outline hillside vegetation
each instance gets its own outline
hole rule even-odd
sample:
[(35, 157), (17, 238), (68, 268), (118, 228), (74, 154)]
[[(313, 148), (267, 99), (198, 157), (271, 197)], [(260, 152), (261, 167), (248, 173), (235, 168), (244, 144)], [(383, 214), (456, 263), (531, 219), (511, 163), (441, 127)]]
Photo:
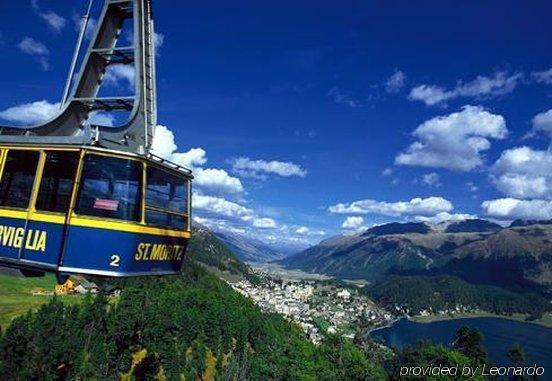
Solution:
[(436, 311), (454, 310), (460, 306), (501, 315), (509, 315), (517, 313), (529, 314), (531, 319), (540, 319), (544, 313), (551, 311), (552, 307), (546, 298), (536, 294), (527, 293), (523, 294), (516, 293), (492, 286), (473, 285), (453, 276), (391, 276), (370, 286), (364, 291), (380, 303), (392, 309), (397, 306), (411, 315), (416, 315), (424, 311)]
[[(38, 308), (41, 305), (48, 302), (53, 297), (46, 295), (33, 295), (32, 291), (53, 291), (56, 283), (55, 277), (50, 274), (44, 277), (32, 278), (25, 278), (21, 276), (15, 276), (12, 274), (0, 273), (0, 330), (6, 327), (13, 318), (25, 313), (29, 310)], [(76, 295), (62, 297), (64, 302), (73, 303), (79, 303), (81, 298)]]
[(248, 266), (239, 260), (234, 253), (209, 230), (202, 227), (194, 227), (193, 234), (188, 246), (186, 254), (187, 258), (218, 269), (235, 275), (245, 275), (251, 272)]
[(276, 314), (264, 314), (248, 299), (235, 292), (225, 284), (195, 264), (187, 265), (183, 275), (159, 278), (135, 279), (126, 286), (116, 304), (110, 304), (102, 295), (86, 299), (81, 305), (66, 305), (55, 298), (35, 313), (31, 312), (15, 319), (0, 340), (0, 379), (13, 380), (44, 379), (117, 379), (126, 375), (142, 379), (162, 378), (195, 380), (198, 376), (204, 379), (323, 379), (384, 379), (383, 367), (371, 360), (350, 341), (334, 338), (327, 343), (317, 346), (308, 341), (299, 327)]
[(237, 293), (197, 264), (191, 263), (186, 267), (182, 276), (135, 279), (127, 284), (116, 302), (108, 302), (104, 296), (87, 297), (81, 304), (69, 305), (55, 298), (37, 310), (16, 318), (0, 338), (0, 379), (5, 380), (118, 380), (332, 380), (371, 380), (400, 379), (399, 370), (406, 365), (475, 365), (487, 360), (472, 355), (458, 347), (446, 347), (428, 342), (418, 343), (415, 347), (395, 348), (392, 356), (386, 357), (380, 346), (364, 336), (357, 336), (354, 341), (335, 336), (327, 336), (319, 346), (307, 340), (299, 327), (277, 314), (264, 313), (248, 299)]

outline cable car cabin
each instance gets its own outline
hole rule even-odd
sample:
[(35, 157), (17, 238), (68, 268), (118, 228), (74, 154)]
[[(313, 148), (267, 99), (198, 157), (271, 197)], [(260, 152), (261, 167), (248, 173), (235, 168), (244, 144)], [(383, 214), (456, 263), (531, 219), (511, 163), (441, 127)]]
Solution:
[(0, 145), (0, 264), (21, 269), (30, 273), (49, 271), (63, 275), (74, 274), (114, 277), (175, 274), (180, 272), (191, 230), (190, 214), (191, 172), (154, 156), (148, 157), (91, 147), (60, 146), (42, 147), (20, 145), (14, 146)]

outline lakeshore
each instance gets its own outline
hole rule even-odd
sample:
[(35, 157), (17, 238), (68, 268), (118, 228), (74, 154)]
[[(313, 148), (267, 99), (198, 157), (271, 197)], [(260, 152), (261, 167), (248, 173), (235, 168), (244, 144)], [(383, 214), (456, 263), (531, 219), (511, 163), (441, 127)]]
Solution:
[(436, 314), (424, 316), (418, 315), (406, 317), (410, 321), (418, 323), (427, 324), (435, 322), (453, 320), (483, 318), (495, 318), (515, 321), (534, 324), (550, 328), (552, 328), (552, 314), (546, 314), (541, 319), (533, 320), (527, 320), (528, 314), (522, 314), (502, 315), (481, 311), (479, 312), (447, 314)]
[(456, 331), (463, 326), (477, 329), (483, 333), (485, 346), (491, 359), (496, 365), (505, 366), (511, 364), (507, 354), (509, 348), (516, 343), (522, 346), (526, 355), (526, 365), (532, 365), (536, 364), (552, 370), (552, 349), (549, 344), (552, 340), (552, 328), (537, 324), (529, 324), (525, 322), (495, 317), (481, 317), (450, 319), (421, 323), (405, 318), (401, 319), (391, 326), (373, 331), (371, 335), (381, 338), (385, 344), (390, 347), (394, 346), (401, 347), (414, 344), (421, 339), (429, 340), (445, 345), (449, 345), (453, 339)]

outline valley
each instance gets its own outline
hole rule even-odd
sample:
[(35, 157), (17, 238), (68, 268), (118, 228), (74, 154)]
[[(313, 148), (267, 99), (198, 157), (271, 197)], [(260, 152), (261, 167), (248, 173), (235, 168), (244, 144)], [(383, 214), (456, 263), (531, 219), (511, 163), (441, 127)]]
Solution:
[[(373, 282), (355, 282), (340, 280), (335, 277), (286, 268), (276, 263), (244, 263), (208, 229), (197, 227), (190, 244), (182, 276), (159, 279), (136, 279), (121, 285), (121, 292), (108, 303), (103, 297), (84, 298), (73, 296), (71, 304), (49, 297), (38, 300), (33, 306), (19, 305), (17, 312), (4, 316), (5, 322), (21, 314), (11, 326), (6, 323), (0, 347), (28, 351), (28, 345), (34, 347), (32, 356), (24, 358), (30, 366), (26, 371), (34, 373), (49, 344), (46, 338), (43, 343), (34, 343), (32, 337), (51, 330), (68, 330), (76, 338), (74, 353), (100, 351), (128, 375), (167, 373), (171, 375), (213, 374), (238, 376), (246, 374), (279, 378), (288, 375), (324, 374), (339, 379), (363, 378), (384, 379), (383, 363), (392, 371), (405, 362), (401, 348), (392, 350), (372, 338), (371, 331), (393, 326), (403, 318), (428, 321), (485, 315), (486, 297), (478, 301), (473, 295), (491, 295), (493, 299), (520, 306), (541, 306), (545, 299), (538, 295), (522, 304), (517, 293), (498, 289), (487, 290), (451, 276), (434, 285), (437, 276), (387, 276)], [(68, 368), (63, 371), (78, 374), (95, 374), (106, 366), (101, 357), (91, 364), (79, 363), (79, 357), (60, 355), (67, 364), (81, 364), (74, 371)], [(438, 347), (428, 342), (419, 350), (441, 351), (444, 357), (467, 363), (477, 361), (449, 347)], [(98, 340), (87, 338), (78, 327), (81, 319), (97, 319), (111, 323), (94, 327)], [(14, 300), (24, 300), (35, 297), (27, 294), (32, 284), (53, 285), (51, 276), (44, 282), (20, 278), (22, 283), (30, 286), (14, 290)], [(3, 352), (7, 367), (4, 371), (15, 372), (21, 359), (6, 354), (14, 353), (11, 349)], [(101, 348), (115, 336), (119, 337), (119, 350)], [(533, 316), (533, 322), (545, 324), (551, 320), (546, 308), (540, 317)], [(527, 314), (496, 310), (512, 319), (526, 318)], [(158, 337), (174, 337), (177, 348), (167, 347)], [(139, 338), (132, 336), (136, 324), (145, 328), (144, 336)], [(352, 369), (331, 361), (336, 358), (347, 358)], [(58, 372), (59, 361), (52, 357), (51, 372)], [(172, 361), (172, 352), (187, 353)], [(23, 335), (29, 339), (14, 340), (15, 335)], [(117, 323), (123, 314), (125, 323)], [(25, 313), (30, 308), (37, 312)], [(403, 353), (410, 353), (406, 346)]]
[(254, 284), (246, 280), (230, 283), (233, 289), (250, 298), (263, 310), (269, 312), (275, 312), (296, 322), (303, 330), (309, 339), (315, 343), (320, 343), (326, 334), (338, 334), (351, 340), (358, 333), (387, 325), (396, 319), (395, 315), (375, 303), (357, 287), (352, 287), (329, 280), (324, 281), (316, 280), (286, 280), (276, 277), (271, 273), (255, 271), (260, 281)]

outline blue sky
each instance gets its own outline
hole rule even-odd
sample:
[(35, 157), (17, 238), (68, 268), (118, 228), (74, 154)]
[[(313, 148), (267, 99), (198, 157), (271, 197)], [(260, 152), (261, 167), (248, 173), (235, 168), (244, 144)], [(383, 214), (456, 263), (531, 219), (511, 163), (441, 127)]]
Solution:
[[(279, 246), (304, 246), (329, 236), (389, 221), (433, 221), (478, 216), (506, 222), (516, 218), (552, 218), (552, 152), (548, 151), (552, 131), (552, 91), (552, 37), (549, 20), (552, 5), (545, 1), (427, 2), (370, 1), (332, 2), (182, 2), (157, 0), (154, 5), (158, 42), (159, 123), (156, 152), (193, 167), (197, 177), (194, 200), (196, 218), (212, 228), (239, 232)], [(85, 1), (7, 1), (0, 4), (0, 50), (2, 57), (0, 116), (5, 124), (28, 124), (51, 115), (60, 97), (77, 33), (77, 26)], [(113, 91), (128, 92), (133, 73), (125, 67), (113, 70), (106, 79)], [(99, 115), (100, 122), (115, 123), (108, 115)]]

